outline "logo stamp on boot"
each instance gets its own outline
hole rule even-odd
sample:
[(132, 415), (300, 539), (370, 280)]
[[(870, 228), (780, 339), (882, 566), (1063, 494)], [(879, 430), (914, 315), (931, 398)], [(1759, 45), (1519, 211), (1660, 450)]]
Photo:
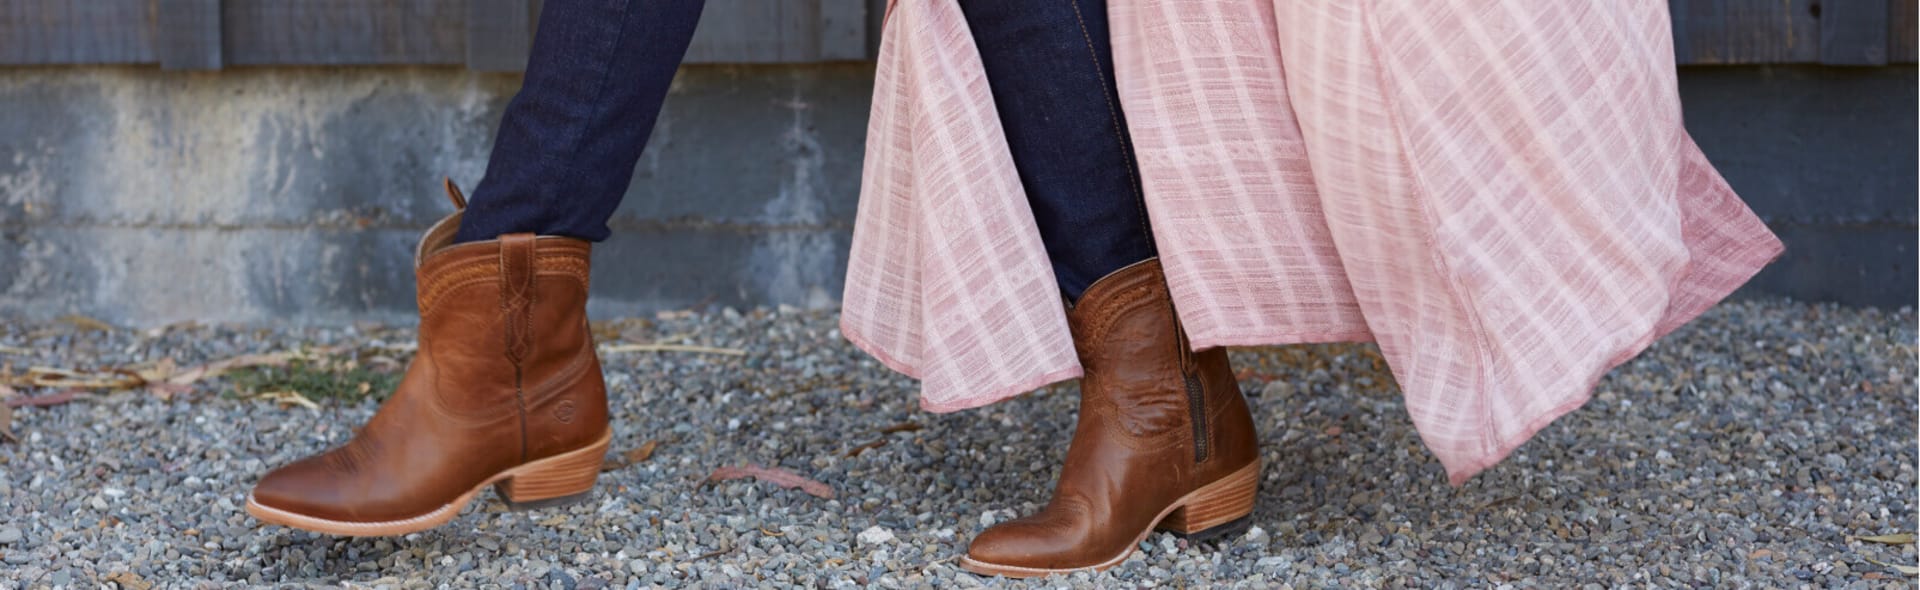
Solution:
[(554, 418), (562, 423), (571, 423), (575, 415), (575, 405), (573, 401), (569, 400), (565, 400), (557, 404), (552, 413)]

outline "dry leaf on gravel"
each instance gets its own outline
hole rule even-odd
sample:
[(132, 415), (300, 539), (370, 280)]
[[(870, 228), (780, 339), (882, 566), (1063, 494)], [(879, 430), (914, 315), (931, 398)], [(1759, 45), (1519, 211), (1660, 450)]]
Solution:
[(396, 372), (404, 368), (404, 364), (390, 355), (374, 355), (367, 358), (366, 362), (369, 369), (380, 372)]
[(743, 356), (747, 353), (741, 349), (690, 345), (664, 344), (620, 344), (605, 346), (601, 351), (608, 354), (635, 352), (677, 352), (703, 354), (712, 354), (732, 356)]
[(658, 441), (648, 440), (639, 447), (608, 458), (604, 462), (600, 471), (604, 472), (616, 470), (634, 464), (648, 460), (658, 446)]
[(172, 358), (164, 358), (155, 362), (138, 365), (131, 369), (138, 376), (149, 383), (163, 381), (175, 375), (179, 369), (177, 364)]
[(1855, 540), (1867, 542), (1893, 545), (1912, 544), (1916, 543), (1916, 535), (1912, 533), (1899, 533), (1896, 534), (1850, 537)]
[(85, 371), (37, 366), (28, 368), (22, 384), (35, 387), (91, 389), (128, 389), (142, 386), (146, 383), (136, 373), (118, 369), (103, 371)]
[(73, 315), (68, 315), (57, 318), (58, 321), (70, 324), (84, 331), (110, 331), (113, 329), (111, 325), (100, 320), (85, 316), (75, 314)]
[(4, 405), (13, 408), (32, 406), (41, 407), (57, 405), (69, 402), (80, 397), (84, 393), (78, 390), (70, 389), (56, 393), (34, 397), (21, 396), (5, 399)]
[(259, 393), (252, 397), (273, 401), (283, 405), (296, 405), (305, 407), (316, 412), (320, 410), (320, 406), (308, 398), (296, 391), (286, 390)]
[(147, 385), (146, 390), (163, 401), (171, 400), (174, 395), (189, 393), (193, 390), (192, 386), (177, 384), (166, 382), (154, 382)]
[(138, 575), (131, 572), (122, 571), (110, 574), (104, 577), (103, 580), (117, 583), (124, 590), (148, 590), (153, 587), (152, 583), (145, 580)]
[(811, 495), (825, 499), (833, 499), (834, 491), (824, 483), (804, 477), (785, 469), (746, 465), (737, 467), (721, 467), (714, 470), (707, 478), (706, 482), (713, 482), (747, 478), (754, 478), (785, 488), (797, 488)]
[[(0, 436), (4, 436), (8, 442), (19, 442), (19, 438), (13, 435), (13, 407), (6, 404), (0, 404)], [(0, 384), (0, 400), (12, 400), (13, 396), (20, 396), (18, 392), (7, 386)]]
[(886, 427), (879, 430), (880, 435), (891, 434), (901, 432), (911, 432), (920, 430), (924, 427), (918, 423), (910, 422), (905, 422)]
[(247, 354), (182, 370), (170, 359), (131, 368), (117, 368), (100, 371), (86, 371), (42, 366), (30, 367), (23, 377), (7, 377), (6, 381), (18, 385), (49, 388), (118, 390), (144, 388), (166, 400), (173, 395), (190, 391), (192, 384), (200, 380), (219, 376), (233, 369), (256, 366), (282, 366), (297, 357), (296, 353), (282, 352), (265, 354)]
[(1920, 567), (1900, 565), (1881, 562), (1870, 558), (1865, 559), (1870, 563), (1893, 569), (1903, 574), (1910, 575), (1920, 575)]
[(168, 380), (179, 372), (179, 368), (176, 362), (170, 358), (164, 358), (158, 361), (135, 366), (130, 370), (145, 382), (145, 387), (150, 393), (163, 400), (170, 400), (174, 395), (187, 393), (192, 390), (190, 385), (170, 383)]
[(214, 378), (234, 369), (258, 366), (283, 366), (300, 355), (290, 352), (280, 352), (263, 354), (246, 354), (184, 370), (168, 378), (167, 383), (175, 385), (190, 385), (202, 379)]
[(889, 443), (885, 438), (872, 441), (855, 447), (844, 454), (844, 456), (849, 458), (856, 457), (868, 450), (884, 446)]

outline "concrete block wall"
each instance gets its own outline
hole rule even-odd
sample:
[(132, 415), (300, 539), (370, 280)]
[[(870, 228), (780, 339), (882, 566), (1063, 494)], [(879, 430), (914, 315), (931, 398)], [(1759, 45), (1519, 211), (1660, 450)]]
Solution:
[[(481, 177), (495, 124), (520, 77), (450, 68), (236, 68), (200, 74), (104, 67), (0, 68), (0, 318), (46, 318), (74, 312), (128, 325), (155, 325), (179, 320), (337, 322), (365, 319), (405, 322), (412, 313), (411, 247), (420, 230), (450, 210), (438, 186), (443, 174), (470, 188)], [(871, 82), (870, 63), (771, 66), (690, 66), (681, 72), (608, 241), (596, 249), (593, 313), (601, 318), (712, 304), (829, 307), (837, 303), (856, 203)], [(1886, 306), (1911, 305), (1915, 298), (1915, 76), (1913, 67), (1856, 69), (1797, 67), (1684, 68), (1682, 78), (1689, 128), (1730, 180), (1789, 243), (1788, 256), (1756, 280), (1748, 292)]]
[[(214, 73), (164, 73), (148, 67), (0, 69), (0, 259), (0, 317), (50, 317), (73, 312), (133, 325), (199, 320), (336, 322), (357, 319), (406, 319), (413, 309), (410, 250), (420, 231), (451, 209), (439, 186), (444, 174), (469, 188), (481, 178), (494, 128), (520, 77), (447, 68), (237, 68)], [(871, 81), (870, 64), (798, 66), (699, 66), (682, 70), (613, 227), (617, 235), (596, 250), (593, 313), (605, 317), (704, 304), (832, 306), (838, 300), (856, 201)]]

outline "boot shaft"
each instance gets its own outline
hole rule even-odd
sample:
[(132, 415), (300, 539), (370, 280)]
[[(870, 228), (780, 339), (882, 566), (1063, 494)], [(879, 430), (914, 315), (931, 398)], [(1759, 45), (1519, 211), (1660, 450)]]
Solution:
[(1129, 436), (1142, 439), (1165, 437), (1185, 438), (1200, 478), (1210, 477), (1213, 463), (1236, 467), (1253, 459), (1251, 417), (1223, 347), (1194, 352), (1175, 311), (1158, 259), (1150, 259), (1113, 272), (1091, 286), (1069, 313), (1070, 325), (1085, 373), (1082, 383), (1082, 416), (1092, 415), (1119, 424)]
[[(441, 380), (456, 378), (463, 388), (434, 388), (448, 404), (477, 411), (506, 404), (534, 406), (549, 392), (566, 389), (579, 379), (601, 380), (585, 311), (589, 283), (590, 243), (570, 238), (516, 234), (493, 240), (451, 245), (452, 228), (458, 227), (458, 212), (430, 230), (420, 246), (416, 271), (418, 308), (420, 312), (419, 353)], [(464, 384), (488, 384), (481, 388)]]
[(1157, 259), (1149, 259), (1114, 272), (1091, 285), (1068, 314), (1077, 353), (1083, 366), (1082, 393), (1083, 411), (1111, 410), (1119, 424), (1132, 436), (1149, 437), (1187, 426), (1191, 408), (1187, 396), (1190, 358), (1167, 292)]

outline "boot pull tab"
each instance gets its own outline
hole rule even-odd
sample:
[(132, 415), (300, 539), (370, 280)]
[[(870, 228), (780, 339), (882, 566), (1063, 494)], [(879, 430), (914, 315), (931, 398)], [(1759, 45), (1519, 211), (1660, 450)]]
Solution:
[(457, 210), (465, 210), (467, 203), (465, 196), (456, 184), (452, 181), (450, 177), (444, 177), (444, 183), (445, 189), (449, 198)]
[(506, 339), (505, 353), (508, 359), (517, 364), (527, 361), (532, 347), (533, 336), (532, 307), (534, 303), (534, 286), (536, 270), (536, 236), (530, 233), (515, 233), (498, 237), (501, 290), (500, 306)]

